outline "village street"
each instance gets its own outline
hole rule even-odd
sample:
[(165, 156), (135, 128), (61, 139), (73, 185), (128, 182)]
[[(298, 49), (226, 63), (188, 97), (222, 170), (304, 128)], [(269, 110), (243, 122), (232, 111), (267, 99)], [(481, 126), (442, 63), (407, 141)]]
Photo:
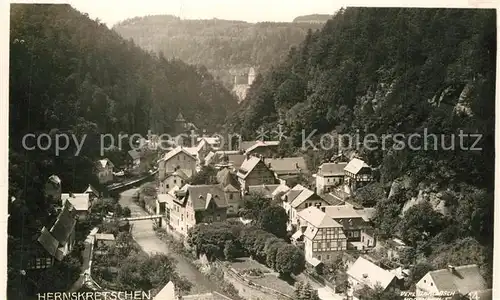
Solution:
[[(177, 262), (176, 269), (179, 274), (187, 278), (193, 285), (189, 294), (207, 293), (213, 291), (222, 292), (216, 283), (210, 281), (193, 265), (184, 257), (168, 249), (168, 245), (157, 237), (153, 229), (153, 220), (142, 220), (138, 221), (133, 221), (132, 236), (146, 253), (158, 253), (167, 254), (174, 258)], [(131, 189), (121, 193), (119, 203), (124, 207), (129, 207), (132, 217), (137, 216), (144, 216), (149, 215), (139, 206), (133, 202), (132, 197), (137, 190), (138, 189)]]

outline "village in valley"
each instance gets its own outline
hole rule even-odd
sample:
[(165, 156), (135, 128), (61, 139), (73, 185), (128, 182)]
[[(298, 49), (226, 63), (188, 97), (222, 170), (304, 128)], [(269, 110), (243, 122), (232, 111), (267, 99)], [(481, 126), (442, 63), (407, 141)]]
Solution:
[[(126, 1), (121, 21), (115, 20), (100, 6), (84, 7), (79, 4), (11, 4), (10, 18), (8, 170), (7, 263), (7, 299), (17, 300), (493, 300), (493, 275), (495, 118), (496, 10), (333, 7), (325, 0), (320, 14), (296, 15), (296, 11), (283, 12), (283, 20), (265, 13), (283, 8), (273, 1), (255, 10), (262, 22), (249, 21), (251, 12), (235, 6), (228, 20), (213, 12), (208, 19), (178, 15), (154, 5), (149, 9), (160, 14), (148, 16)], [(190, 10), (206, 17), (205, 7), (191, 5)]]
[[(107, 290), (98, 283), (93, 274), (92, 262), (97, 265), (114, 248), (124, 247), (122, 231), (131, 232), (134, 239), (144, 248), (133, 227), (142, 226), (140, 230), (153, 232), (177, 251), (199, 264), (214, 265), (225, 270), (220, 280), (229, 282), (235, 287), (238, 299), (290, 299), (302, 289), (304, 294), (299, 299), (313, 299), (317, 296), (304, 296), (316, 289), (319, 299), (357, 299), (359, 291), (368, 289), (389, 295), (393, 293), (405, 299), (447, 299), (453, 295), (472, 296), (482, 299), (491, 293), (480, 273), (477, 265), (459, 265), (427, 272), (409, 290), (407, 282), (412, 275), (408, 265), (401, 263), (401, 257), (413, 252), (400, 238), (381, 239), (377, 235), (372, 220), (375, 214), (375, 207), (364, 207), (354, 201), (355, 192), (374, 181), (374, 170), (362, 158), (339, 151), (330, 160), (322, 162), (317, 170), (310, 170), (303, 156), (285, 157), (279, 156), (280, 141), (239, 141), (237, 150), (220, 149), (220, 137), (199, 134), (195, 144), (184, 143), (180, 145), (170, 142), (164, 151), (154, 138), (140, 140), (136, 149), (128, 151), (130, 165), (123, 169), (117, 168), (109, 158), (104, 157), (96, 163), (95, 174), (103, 190), (99, 191), (91, 185), (81, 193), (65, 191), (63, 182), (55, 175), (49, 177), (45, 188), (47, 197), (60, 204), (54, 223), (43, 227), (37, 242), (41, 251), (28, 269), (46, 269), (69, 254), (75, 246), (75, 230), (78, 222), (85, 222), (95, 214), (100, 214), (105, 223), (116, 223), (117, 229), (111, 230), (105, 226), (97, 225), (86, 237), (82, 273), (72, 290), (84, 287), (91, 290)], [(154, 299), (231, 299), (224, 290), (197, 294), (185, 295), (170, 281), (165, 287), (158, 289)], [(194, 124), (188, 123), (180, 113), (176, 121), (176, 134), (195, 134), (198, 130)], [(118, 213), (115, 206), (96, 207), (95, 203), (112, 196), (120, 198)], [(245, 246), (245, 235), (255, 234), (254, 238)], [(239, 237), (227, 234), (233, 230), (239, 231)], [(132, 174), (126, 181), (122, 178), (125, 173)], [(128, 197), (130, 202), (122, 203), (124, 197)], [(278, 263), (280, 254), (285, 262)], [(272, 212), (265, 216), (264, 211)]]

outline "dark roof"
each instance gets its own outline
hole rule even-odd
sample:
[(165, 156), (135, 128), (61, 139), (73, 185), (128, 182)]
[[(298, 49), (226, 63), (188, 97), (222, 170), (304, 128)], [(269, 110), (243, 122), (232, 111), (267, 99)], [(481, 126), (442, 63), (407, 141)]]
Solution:
[(286, 195), (287, 197), (287, 201), (290, 203), (301, 194), (302, 190), (295, 190), (291, 189), (293, 190), (289, 190)]
[(42, 227), (41, 233), (38, 239), (38, 241), (42, 246), (51, 256), (55, 256), (58, 248), (59, 243), (51, 234), (46, 227)]
[(229, 185), (233, 186), (234, 188), (239, 189), (240, 185), (238, 180), (236, 174), (234, 173), (230, 170), (226, 168), (224, 168), (217, 173), (217, 182), (223, 186), (223, 187), (227, 187)]
[(320, 176), (344, 176), (344, 169), (347, 165), (347, 163), (345, 162), (341, 162), (339, 163), (323, 163), (319, 168), (319, 170), (317, 174)]
[(225, 199), (225, 194), (220, 185), (191, 185), (187, 187), (187, 193), (186, 197), (190, 197), (193, 204), (193, 209), (196, 211), (201, 210), (205, 210), (210, 202), (214, 203), (220, 208), (227, 207), (227, 203)]
[(76, 223), (75, 214), (75, 210), (68, 200), (64, 204), (63, 208), (58, 217), (51, 229), (50, 232), (55, 239), (62, 245), (66, 244), (69, 237), (73, 231)]
[(339, 198), (334, 196), (330, 194), (324, 194), (320, 196), (332, 206), (343, 205), (346, 203), (340, 199)]

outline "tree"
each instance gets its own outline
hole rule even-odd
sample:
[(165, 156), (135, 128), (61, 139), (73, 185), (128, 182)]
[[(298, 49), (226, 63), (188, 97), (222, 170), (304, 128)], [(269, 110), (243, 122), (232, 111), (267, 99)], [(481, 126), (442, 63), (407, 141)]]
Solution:
[(418, 242), (425, 240), (429, 237), (435, 236), (444, 225), (444, 220), (441, 214), (435, 211), (429, 202), (423, 202), (425, 203), (418, 204), (412, 207), (406, 212), (404, 217), (401, 222), (401, 232), (403, 239), (411, 245), (416, 246)]
[(280, 274), (281, 276), (288, 277), (292, 274), (299, 275), (305, 268), (305, 260), (304, 253), (296, 247), (290, 244), (286, 244), (279, 248), (276, 255), (276, 269)]
[(434, 270), (434, 268), (430, 263), (423, 261), (425, 262), (420, 262), (411, 267), (409, 276), (406, 282), (405, 281), (405, 286), (409, 288), (409, 289), (413, 289), (413, 288), (417, 282), (421, 279), (430, 271)]
[(373, 207), (380, 201), (386, 199), (386, 194), (382, 185), (378, 182), (374, 182), (363, 187), (357, 190), (355, 197), (355, 202), (365, 207)]
[(229, 240), (225, 242), (224, 251), (224, 255), (227, 261), (228, 260), (232, 260), (238, 256), (240, 248), (237, 246), (235, 241)]
[(295, 285), (294, 300), (319, 300), (318, 292), (315, 290), (313, 290), (309, 282), (305, 283), (305, 285), (302, 281), (298, 281)]
[(287, 227), (288, 216), (286, 212), (283, 207), (277, 206), (270, 206), (262, 210), (259, 215), (257, 221), (257, 226), (266, 231), (275, 235), (280, 238), (285, 238), (287, 234), (287, 230), (286, 225)]
[(243, 199), (243, 207), (239, 213), (240, 216), (246, 219), (257, 220), (261, 211), (270, 206), (270, 200), (266, 198), (262, 195), (258, 193), (251, 193)]

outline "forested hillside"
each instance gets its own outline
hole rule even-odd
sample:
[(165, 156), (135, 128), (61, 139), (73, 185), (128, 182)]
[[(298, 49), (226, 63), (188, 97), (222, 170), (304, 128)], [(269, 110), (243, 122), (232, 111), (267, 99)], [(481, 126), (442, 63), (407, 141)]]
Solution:
[(267, 22), (254, 24), (241, 21), (221, 20), (217, 19), (207, 20), (182, 20), (177, 17), (166, 15), (156, 15), (129, 19), (119, 23), (112, 28), (126, 39), (133, 39), (137, 44), (145, 49), (161, 52), (168, 58), (178, 58), (188, 63), (198, 65), (204, 65), (215, 75), (225, 82), (228, 86), (232, 84), (232, 78), (231, 73), (238, 73), (250, 67), (258, 67), (262, 70), (268, 69), (271, 65), (276, 64), (286, 57), (290, 46), (299, 44), (305, 36), (309, 28), (314, 30), (320, 28), (322, 24), (296, 23), (277, 23)]
[[(361, 138), (371, 132), (380, 138), (383, 134), (401, 134), (424, 133), (446, 134), (446, 145), (450, 146), (452, 134), (456, 134), (455, 147), (451, 150), (442, 150), (440, 141), (429, 140), (430, 150), (393, 149), (390, 141), (383, 150), (380, 142), (370, 145), (371, 149), (355, 149), (378, 173), (378, 183), (371, 185), (367, 194), (376, 199), (377, 215), (376, 223), (381, 237), (400, 236), (408, 243), (418, 249), (418, 257), (426, 257), (435, 268), (451, 264), (479, 263), (490, 276), (492, 245), (494, 150), (495, 70), (496, 60), (496, 18), (494, 10), (354, 8), (348, 8), (336, 14), (319, 32), (308, 34), (300, 46), (291, 50), (285, 62), (257, 78), (239, 112), (228, 124), (229, 129), (239, 128), (245, 137), (252, 138), (260, 127), (271, 131), (282, 123), (289, 138), (283, 151), (298, 152), (302, 144), (302, 129), (306, 137), (314, 130), (318, 130), (315, 141), (320, 133), (360, 134)], [(431, 214), (425, 203), (410, 209), (409, 217), (400, 218), (403, 205), (412, 199), (444, 202), (448, 215)], [(482, 134), (478, 151), (460, 149), (458, 138), (459, 131)], [(337, 148), (328, 151), (308, 152), (319, 159), (311, 159), (315, 168), (323, 158), (330, 158)], [(465, 139), (465, 145), (470, 148), (476, 139)], [(434, 145), (439, 146), (438, 151), (432, 150)]]
[[(45, 225), (49, 204), (45, 203), (42, 189), (49, 176), (56, 173), (62, 180), (63, 192), (83, 192), (89, 184), (97, 184), (93, 174), (93, 167), (100, 154), (98, 134), (112, 134), (116, 137), (120, 132), (130, 135), (137, 133), (144, 136), (150, 128), (155, 133), (168, 133), (180, 110), (187, 120), (206, 130), (216, 130), (236, 108), (236, 99), (203, 68), (194, 67), (177, 60), (170, 60), (150, 54), (110, 30), (104, 25), (90, 19), (67, 5), (21, 5), (11, 5), (10, 37), (9, 193), (9, 197), (15, 197), (9, 223), (9, 256), (9, 275), (17, 276), (29, 257), (29, 246), (36, 231)], [(47, 151), (23, 149), (23, 136), (32, 132), (37, 136), (43, 133), (51, 135), (52, 145)], [(70, 147), (58, 154), (54, 154), (56, 134), (67, 134), (70, 138)], [(81, 152), (75, 155), (76, 148), (71, 134), (81, 142), (84, 135), (88, 135)], [(27, 140), (29, 148), (37, 143), (33, 137)], [(44, 147), (49, 142), (46, 136), (41, 142)]]

